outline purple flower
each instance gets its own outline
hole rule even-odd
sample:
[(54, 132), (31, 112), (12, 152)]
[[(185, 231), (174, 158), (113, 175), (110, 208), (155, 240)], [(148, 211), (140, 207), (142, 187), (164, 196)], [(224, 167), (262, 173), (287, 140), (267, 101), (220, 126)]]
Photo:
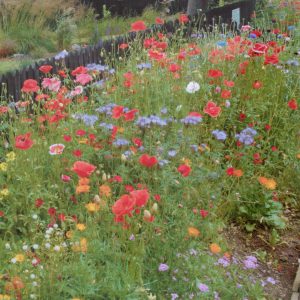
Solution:
[(217, 140), (224, 141), (226, 139), (227, 135), (224, 131), (219, 130), (215, 130), (213, 131), (212, 132), (212, 133)]
[(209, 290), (209, 288), (206, 284), (200, 283), (196, 285), (198, 286), (196, 287), (198, 287), (200, 291), (204, 293), (204, 292), (208, 292)]
[(185, 125), (196, 125), (200, 123), (201, 121), (202, 123), (202, 118), (197, 116), (188, 116), (180, 120), (182, 124), (183, 123)]
[(268, 282), (274, 285), (276, 284), (276, 280), (274, 278), (270, 277), (267, 278), (267, 282)]
[(129, 141), (125, 139), (119, 138), (120, 139), (116, 139), (113, 143), (114, 146), (120, 147), (129, 145)]
[(251, 145), (254, 141), (254, 137), (257, 133), (257, 131), (249, 127), (247, 127), (247, 128), (241, 131), (240, 134), (236, 134), (236, 138), (242, 143), (246, 145)]
[(169, 266), (167, 264), (163, 264), (163, 263), (159, 265), (158, 271), (163, 272), (168, 271), (169, 270)]
[(171, 298), (172, 296), (171, 300), (174, 300), (178, 298), (179, 297), (178, 294), (174, 293), (171, 293)]
[(252, 256), (247, 256), (245, 260), (243, 262), (245, 268), (248, 269), (255, 269), (259, 266), (258, 265), (256, 257)]
[(135, 239), (135, 238), (134, 234), (131, 234), (129, 238), (129, 240), (134, 241)]
[(168, 156), (171, 157), (175, 157), (177, 155), (177, 151), (175, 150), (172, 150), (168, 151)]
[(224, 257), (219, 259), (218, 260), (217, 265), (223, 265), (221, 266), (226, 267), (230, 265), (230, 263), (228, 259)]

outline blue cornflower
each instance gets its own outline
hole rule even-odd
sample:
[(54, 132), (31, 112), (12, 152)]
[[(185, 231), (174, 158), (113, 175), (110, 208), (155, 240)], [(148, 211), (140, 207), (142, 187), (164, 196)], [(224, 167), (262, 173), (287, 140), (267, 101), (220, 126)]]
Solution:
[(114, 125), (112, 124), (110, 124), (103, 122), (99, 124), (99, 126), (105, 128), (109, 130), (112, 130)]
[(200, 123), (201, 121), (202, 123), (202, 118), (198, 116), (188, 116), (180, 120), (181, 122), (182, 123), (186, 125), (196, 125)]
[(249, 35), (249, 39), (250, 38), (254, 39), (257, 38), (256, 34), (252, 33)]
[(247, 128), (241, 131), (240, 134), (236, 134), (236, 138), (242, 143), (246, 145), (251, 145), (254, 141), (254, 137), (257, 133), (257, 131), (249, 127), (247, 127)]
[(218, 45), (216, 46), (223, 47), (227, 46), (227, 42), (225, 41), (221, 41), (223, 40), (219, 41), (216, 43)]
[(146, 69), (151, 69), (152, 67), (151, 63), (145, 62), (147, 63), (141, 63), (137, 65), (137, 67), (139, 70)]
[(171, 157), (175, 157), (177, 155), (177, 151), (175, 150), (172, 150), (168, 151), (168, 156)]
[(92, 71), (96, 71), (100, 72), (105, 71), (109, 69), (108, 66), (104, 65), (96, 64), (97, 63), (93, 63), (91, 64), (87, 64), (86, 66), (88, 70)]
[(158, 164), (159, 164), (160, 167), (162, 167), (168, 164), (170, 162), (167, 160), (159, 160)]
[(125, 139), (121, 138), (119, 138), (117, 139), (113, 142), (114, 147), (115, 146), (120, 147), (129, 145), (129, 141)]
[(112, 103), (110, 103), (108, 104), (95, 109), (96, 112), (100, 113), (104, 113), (109, 116), (112, 115), (112, 110), (115, 105), (116, 107), (116, 104)]
[(215, 130), (213, 131), (212, 132), (212, 133), (217, 140), (224, 141), (226, 139), (227, 135), (224, 131), (219, 130)]

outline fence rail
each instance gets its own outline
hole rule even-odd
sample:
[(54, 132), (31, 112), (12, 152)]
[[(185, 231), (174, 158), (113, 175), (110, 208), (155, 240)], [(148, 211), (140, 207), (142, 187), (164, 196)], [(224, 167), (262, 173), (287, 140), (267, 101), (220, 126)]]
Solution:
[[(83, 66), (92, 63), (103, 63), (103, 59), (100, 54), (103, 49), (108, 53), (117, 48), (121, 43), (128, 42), (134, 39), (135, 33), (133, 32), (127, 35), (121, 36), (114, 39), (106, 40), (100, 40), (97, 44), (85, 47), (77, 51), (70, 52), (65, 58), (58, 60), (54, 57), (44, 60), (39, 61), (34, 64), (22, 69), (0, 75), (0, 100), (2, 95), (8, 96), (9, 101), (17, 101), (21, 100), (22, 93), (21, 90), (23, 83), (26, 79), (34, 79), (41, 83), (42, 75), (39, 69), (40, 66), (45, 65), (53, 65), (52, 73), (56, 73), (61, 67), (65, 67), (68, 69), (73, 69), (79, 66)], [(234, 24), (238, 23), (245, 24), (249, 21), (250, 17), (254, 10), (256, 0), (243, 1), (222, 7), (210, 10), (204, 14), (205, 18), (201, 18), (202, 21), (200, 26), (208, 31), (211, 24), (220, 24), (224, 23), (231, 24), (234, 20)], [(152, 26), (152, 30), (158, 29), (166, 32), (173, 33), (180, 24), (176, 22), (168, 22), (161, 27)], [(144, 34), (151, 32), (151, 28), (150, 30), (146, 30)]]

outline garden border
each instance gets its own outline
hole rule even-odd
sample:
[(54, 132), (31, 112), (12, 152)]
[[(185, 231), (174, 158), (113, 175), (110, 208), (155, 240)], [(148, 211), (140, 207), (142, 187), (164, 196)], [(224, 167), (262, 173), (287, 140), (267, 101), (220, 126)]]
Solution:
[[(69, 53), (64, 59), (57, 59), (54, 57), (39, 61), (25, 68), (0, 75), (0, 101), (7, 98), (12, 102), (16, 102), (20, 100), (22, 94), (21, 90), (23, 82), (27, 79), (34, 79), (41, 83), (42, 75), (38, 68), (43, 65), (53, 65), (52, 73), (56, 73), (62, 65), (69, 69), (73, 69), (80, 66), (92, 63), (103, 63), (103, 59), (101, 56), (101, 51), (103, 48), (106, 52), (110, 53), (121, 44), (130, 42), (135, 38), (136, 34), (134, 31), (129, 34), (106, 40), (101, 40), (95, 45), (91, 45)], [(202, 14), (200, 12), (196, 22), (198, 27), (207, 31), (211, 31), (216, 25), (224, 28), (225, 23), (236, 30), (237, 25), (246, 24), (250, 19), (255, 8), (256, 0), (242, 0), (242, 1), (230, 4), (223, 7), (216, 8), (208, 11)], [(180, 25), (178, 20), (166, 22), (164, 25), (153, 25), (142, 33), (144, 36), (152, 31), (161, 31), (173, 34)], [(193, 22), (191, 22), (186, 26), (187, 33), (191, 33)], [(232, 14), (235, 10), (235, 16)]]

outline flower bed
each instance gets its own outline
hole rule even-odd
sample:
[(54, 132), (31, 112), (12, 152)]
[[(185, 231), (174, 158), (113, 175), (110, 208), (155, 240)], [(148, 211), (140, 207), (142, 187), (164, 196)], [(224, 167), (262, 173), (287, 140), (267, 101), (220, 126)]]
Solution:
[[(0, 232), (4, 238), (0, 242), (0, 256), (4, 264), (0, 284), (6, 298), (31, 299), (258, 299), (264, 296), (264, 286), (277, 284), (273, 277), (259, 278), (251, 273), (261, 265), (257, 258), (249, 253), (239, 260), (223, 239), (221, 233), (227, 220), (236, 222), (251, 230), (258, 226), (283, 229), (288, 221), (283, 216), (283, 205), (297, 205), (299, 170), (299, 145), (297, 138), (299, 121), (297, 67), (286, 62), (291, 58), (293, 32), (272, 31), (263, 33), (248, 26), (243, 26), (241, 36), (194, 33), (191, 38), (185, 38), (182, 34), (187, 18), (181, 15), (182, 28), (169, 37), (159, 32), (141, 41), (139, 31), (145, 29), (143, 22), (133, 24), (132, 29), (138, 32), (135, 42), (121, 45), (125, 55), (118, 61), (106, 57), (107, 66), (91, 65), (79, 67), (73, 70), (59, 70), (57, 74), (50, 75), (51, 66), (44, 66), (39, 70), (45, 75), (40, 86), (34, 79), (23, 82), (23, 99), (15, 105), (0, 106), (2, 137), (0, 187)], [(100, 78), (100, 70), (105, 74)]]

